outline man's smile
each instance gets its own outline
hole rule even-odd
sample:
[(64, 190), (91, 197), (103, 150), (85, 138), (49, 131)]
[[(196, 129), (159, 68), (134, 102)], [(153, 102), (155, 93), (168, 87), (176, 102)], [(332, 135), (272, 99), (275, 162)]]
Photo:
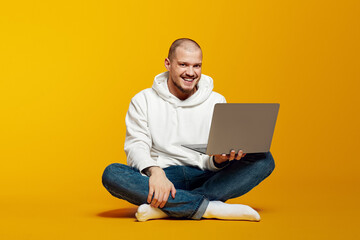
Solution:
[(195, 78), (186, 78), (182, 77), (183, 80), (189, 82), (191, 82), (195, 80)]

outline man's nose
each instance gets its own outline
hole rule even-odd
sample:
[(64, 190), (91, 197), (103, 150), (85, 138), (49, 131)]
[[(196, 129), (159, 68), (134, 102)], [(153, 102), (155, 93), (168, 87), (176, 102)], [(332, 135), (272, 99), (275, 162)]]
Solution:
[(194, 76), (195, 73), (193, 67), (188, 67), (186, 73), (188, 76)]

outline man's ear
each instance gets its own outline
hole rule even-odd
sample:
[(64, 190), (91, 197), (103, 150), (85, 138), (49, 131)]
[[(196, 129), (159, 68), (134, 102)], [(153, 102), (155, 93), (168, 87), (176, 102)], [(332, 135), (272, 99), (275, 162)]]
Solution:
[(170, 67), (170, 62), (169, 58), (166, 58), (165, 61), (165, 66), (168, 71), (169, 71)]

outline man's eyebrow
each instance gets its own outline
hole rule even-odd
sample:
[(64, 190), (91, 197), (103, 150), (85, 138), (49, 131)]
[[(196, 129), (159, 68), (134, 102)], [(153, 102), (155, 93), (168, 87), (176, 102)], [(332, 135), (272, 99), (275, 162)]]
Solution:
[[(185, 64), (191, 64), (189, 62), (178, 60), (178, 63)], [(195, 63), (192, 65), (202, 65), (202, 62), (198, 62), (200, 63)]]

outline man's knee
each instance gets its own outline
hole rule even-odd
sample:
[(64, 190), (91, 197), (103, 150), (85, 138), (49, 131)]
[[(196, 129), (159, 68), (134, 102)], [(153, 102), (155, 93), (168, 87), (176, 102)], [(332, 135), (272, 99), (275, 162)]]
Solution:
[(259, 162), (260, 168), (262, 172), (263, 172), (265, 176), (264, 178), (268, 177), (273, 171), (275, 168), (275, 162), (271, 153), (269, 152), (267, 152), (266, 155), (266, 157), (260, 161)]
[(121, 164), (117, 163), (113, 163), (109, 165), (105, 168), (105, 169), (102, 176), (102, 182), (105, 188), (107, 188), (113, 183), (114, 179), (114, 178), (118, 172), (119, 172), (121, 168)]

